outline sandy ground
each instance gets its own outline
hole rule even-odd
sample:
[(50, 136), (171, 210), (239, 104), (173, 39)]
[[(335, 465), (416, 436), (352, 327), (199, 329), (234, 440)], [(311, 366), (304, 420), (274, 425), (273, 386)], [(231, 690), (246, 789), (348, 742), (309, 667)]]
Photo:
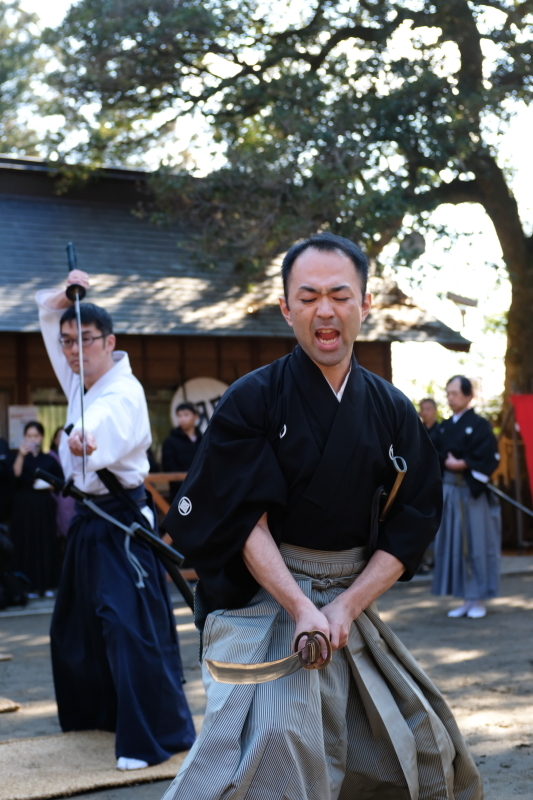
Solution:
[[(378, 603), (383, 617), (411, 650), (446, 697), (470, 746), (483, 777), (487, 800), (533, 799), (533, 574), (502, 577), (502, 597), (491, 603), (491, 613), (483, 620), (448, 620), (445, 613), (455, 602), (431, 597), (427, 583), (404, 584), (393, 587)], [(50, 667), (48, 631), (50, 617), (47, 612), (28, 616), (0, 616), (0, 653), (11, 653), (14, 660), (0, 663), (0, 695), (22, 703), (21, 711), (0, 715), (0, 740), (59, 733)], [(205, 702), (197, 660), (198, 641), (189, 610), (179, 605), (175, 610), (187, 681), (186, 690), (194, 715), (202, 715)], [(82, 796), (92, 800), (160, 800), (168, 781), (96, 792)]]

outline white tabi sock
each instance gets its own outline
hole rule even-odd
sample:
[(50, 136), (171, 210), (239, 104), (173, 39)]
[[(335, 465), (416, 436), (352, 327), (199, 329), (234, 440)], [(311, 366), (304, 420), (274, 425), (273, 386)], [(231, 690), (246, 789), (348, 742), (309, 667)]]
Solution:
[(467, 614), (468, 618), (475, 619), (482, 618), (486, 616), (487, 611), (485, 606), (481, 601), (476, 601), (471, 604), (471, 606)]
[(146, 761), (130, 758), (123, 757), (119, 757), (117, 761), (117, 769), (122, 770), (132, 770), (146, 768), (148, 767), (148, 763)]
[(465, 604), (459, 607), (448, 612), (447, 615), (450, 618), (459, 618), (467, 615), (469, 611), (472, 606), (472, 601), (466, 601)]

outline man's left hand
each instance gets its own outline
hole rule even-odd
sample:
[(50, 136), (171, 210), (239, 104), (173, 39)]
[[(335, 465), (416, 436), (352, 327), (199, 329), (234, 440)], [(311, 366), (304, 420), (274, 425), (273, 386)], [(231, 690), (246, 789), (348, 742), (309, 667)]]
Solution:
[(320, 609), (321, 613), (326, 617), (329, 623), (331, 645), (333, 650), (340, 649), (346, 646), (348, 639), (351, 627), (355, 618), (353, 609), (345, 602), (344, 592), (333, 601)]
[[(76, 456), (83, 456), (83, 443), (82, 432), (79, 430), (74, 430), (68, 438), (68, 445), (72, 454)], [(97, 444), (94, 437), (91, 433), (85, 432), (86, 452), (87, 456), (90, 456), (97, 448)]]

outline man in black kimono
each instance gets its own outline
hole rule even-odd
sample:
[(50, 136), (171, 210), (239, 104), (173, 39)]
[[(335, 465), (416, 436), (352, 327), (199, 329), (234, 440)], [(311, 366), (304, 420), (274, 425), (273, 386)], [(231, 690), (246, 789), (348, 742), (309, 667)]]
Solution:
[[(283, 261), (284, 294), (280, 309), (299, 342), (293, 353), (237, 381), (224, 395), (203, 438), (201, 449), (166, 519), (165, 527), (199, 574), (195, 616), (203, 632), (203, 678), (209, 700), (202, 732), (166, 795), (166, 800), (245, 800), (346, 800), (353, 798), (481, 798), (480, 778), (447, 706), (420, 667), (380, 619), (373, 602), (397, 580), (411, 578), (439, 525), (442, 499), (438, 458), (410, 401), (390, 384), (358, 366), (352, 347), (372, 302), (366, 291), (367, 261), (359, 249), (346, 239), (322, 233), (291, 248)], [(268, 663), (288, 655), (299, 633), (318, 629), (332, 641), (333, 659), (323, 670), (302, 671), (258, 685), (215, 683), (205, 662)], [(390, 491), (395, 475), (392, 457), (403, 456), (409, 468), (388, 520), (378, 528), (375, 552), (367, 553), (374, 496), (381, 485)]]
[(501, 540), (500, 504), (488, 492), (485, 485), (498, 465), (499, 457), (497, 443), (488, 421), (476, 414), (471, 405), (473, 398), (472, 382), (461, 374), (450, 379), (446, 387), (448, 402), (453, 415), (438, 426), (437, 450), (441, 461), (444, 479), (444, 507), (442, 521), (435, 543), (435, 568), (432, 591), (436, 595), (452, 595), (463, 599), (463, 605), (448, 612), (448, 617), (455, 618), (466, 616), (471, 619), (483, 618), (486, 614), (485, 600), (498, 596)]
[(428, 397), (420, 401), (419, 408), (419, 413), (427, 433), (434, 447), (437, 447), (437, 443), (439, 438), (439, 425), (437, 419), (437, 406), (434, 399)]

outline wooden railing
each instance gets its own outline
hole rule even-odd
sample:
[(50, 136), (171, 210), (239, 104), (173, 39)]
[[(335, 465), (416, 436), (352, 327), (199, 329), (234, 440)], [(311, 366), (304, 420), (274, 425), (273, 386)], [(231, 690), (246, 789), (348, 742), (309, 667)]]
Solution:
[(176, 472), (174, 473), (149, 473), (145, 480), (145, 486), (150, 492), (157, 508), (164, 514), (168, 512), (170, 504), (157, 488), (157, 484), (167, 484), (171, 482), (184, 482), (187, 472)]
[[(168, 484), (172, 482), (184, 482), (187, 472), (176, 472), (174, 473), (150, 473), (145, 479), (145, 485), (147, 489), (151, 494), (157, 509), (164, 515), (169, 511), (170, 505), (166, 498), (162, 495), (157, 486), (163, 484)], [(193, 569), (186, 569), (181, 571), (186, 580), (196, 580), (198, 576)], [(169, 535), (165, 534), (163, 540), (168, 544), (172, 545), (172, 541)]]

